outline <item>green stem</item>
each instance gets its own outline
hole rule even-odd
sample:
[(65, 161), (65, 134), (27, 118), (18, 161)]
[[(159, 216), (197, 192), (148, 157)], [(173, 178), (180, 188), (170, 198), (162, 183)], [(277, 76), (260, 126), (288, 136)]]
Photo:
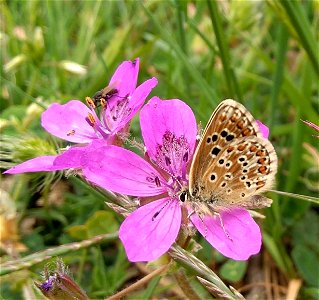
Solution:
[(118, 233), (117, 233), (99, 235), (89, 239), (80, 242), (76, 242), (55, 247), (56, 248), (50, 248), (43, 251), (37, 252), (17, 260), (8, 261), (0, 265), (0, 276), (14, 272), (23, 269), (28, 268), (36, 264), (40, 263), (49, 259), (55, 256), (63, 255), (72, 252), (98, 244), (104, 242), (113, 240), (118, 237)]
[(177, 245), (173, 245), (169, 250), (169, 254), (172, 258), (190, 269), (198, 275), (211, 282), (215, 287), (216, 294), (221, 295), (225, 298), (230, 299), (236, 299), (238, 298), (225, 284), (217, 275), (200, 260), (196, 257), (188, 252)]
[(190, 284), (190, 283), (186, 275), (185, 274), (183, 269), (181, 269), (174, 273), (174, 276), (178, 284), (185, 295), (187, 299), (194, 300), (198, 300), (202, 299), (200, 297), (194, 290)]
[(157, 269), (144, 277), (140, 280), (138, 281), (126, 288), (110, 297), (107, 298), (107, 300), (116, 300), (120, 299), (134, 291), (143, 287), (143, 286), (154, 278), (167, 271), (170, 265), (171, 264), (167, 264)]
[(274, 190), (270, 190), (268, 191), (273, 192), (280, 195), (286, 196), (292, 198), (299, 199), (310, 202), (317, 204), (319, 204), (319, 198), (314, 197), (305, 195), (301, 195), (293, 193), (286, 192)]

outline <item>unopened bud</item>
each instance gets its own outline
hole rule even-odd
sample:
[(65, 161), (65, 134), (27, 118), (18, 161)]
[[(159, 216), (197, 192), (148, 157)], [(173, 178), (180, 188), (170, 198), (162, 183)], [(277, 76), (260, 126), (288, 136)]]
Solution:
[(48, 271), (47, 266), (44, 270), (45, 281), (41, 283), (35, 281), (35, 285), (39, 288), (43, 295), (49, 299), (54, 300), (65, 300), (69, 299), (82, 300), (87, 300), (89, 299), (85, 293), (69, 275), (67, 274), (65, 266), (61, 260), (57, 260), (56, 265), (56, 270), (52, 272)]

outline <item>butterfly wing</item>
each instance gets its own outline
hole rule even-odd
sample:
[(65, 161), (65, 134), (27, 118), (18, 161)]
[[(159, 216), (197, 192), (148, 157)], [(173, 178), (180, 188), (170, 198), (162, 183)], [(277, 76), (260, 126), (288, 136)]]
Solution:
[(217, 156), (215, 161), (206, 169), (201, 183), (206, 188), (202, 193), (204, 198), (209, 199), (216, 199), (215, 206), (226, 207), (234, 207), (259, 208), (265, 206), (269, 206), (269, 201), (263, 201), (260, 195), (258, 198), (257, 195), (270, 188), (273, 184), (277, 168), (277, 157), (274, 149), (272, 145), (267, 139), (254, 137), (249, 137), (245, 138), (240, 138), (231, 143), (222, 150)]
[[(272, 144), (262, 136), (257, 123), (244, 106), (237, 102), (229, 99), (222, 102), (213, 113), (206, 127), (202, 138), (195, 152), (189, 175), (189, 184), (190, 194), (196, 199), (201, 202), (214, 203), (214, 206), (219, 206), (228, 207), (233, 205), (251, 207), (263, 201), (251, 196), (258, 194), (271, 186), (277, 167), (277, 158)], [(252, 205), (255, 200), (256, 204)]]
[(189, 182), (190, 192), (196, 183), (196, 180), (200, 179), (208, 166), (212, 164), (221, 150), (235, 139), (245, 136), (252, 136), (263, 137), (256, 122), (253, 117), (245, 107), (239, 103), (230, 99), (228, 99), (221, 102), (219, 106), (214, 111), (205, 129), (201, 139), (196, 149), (190, 170)]

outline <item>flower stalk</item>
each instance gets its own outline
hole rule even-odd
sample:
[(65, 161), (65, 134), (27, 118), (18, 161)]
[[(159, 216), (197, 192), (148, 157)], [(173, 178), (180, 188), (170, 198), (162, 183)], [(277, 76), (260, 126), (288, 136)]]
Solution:
[(62, 255), (82, 249), (86, 248), (108, 241), (114, 240), (118, 238), (118, 233), (117, 233), (99, 235), (89, 239), (80, 242), (76, 242), (63, 245), (54, 248), (50, 248), (24, 257), (20, 259), (8, 261), (0, 265), (0, 276), (8, 274), (23, 269), (28, 268), (36, 264), (43, 262), (52, 258), (53, 257)]

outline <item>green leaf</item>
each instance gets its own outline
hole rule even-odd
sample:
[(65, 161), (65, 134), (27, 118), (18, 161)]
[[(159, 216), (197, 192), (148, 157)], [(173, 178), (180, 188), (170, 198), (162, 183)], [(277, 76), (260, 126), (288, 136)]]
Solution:
[(303, 245), (298, 245), (293, 249), (292, 254), (292, 256), (295, 263), (300, 274), (305, 281), (310, 285), (314, 286), (318, 286), (319, 271), (318, 268), (318, 255), (313, 251), (309, 248)]
[(225, 279), (231, 282), (237, 282), (241, 280), (245, 274), (247, 267), (247, 262), (243, 261), (239, 261), (229, 260), (227, 262), (223, 264), (220, 270), (220, 275)]
[(92, 237), (96, 235), (107, 233), (111, 233), (117, 231), (118, 227), (118, 224), (114, 217), (114, 215), (112, 212), (104, 211), (98, 211), (94, 213), (94, 215), (86, 222), (86, 226), (88, 231), (89, 237)]
[(111, 233), (115, 232), (118, 228), (118, 224), (114, 217), (113, 213), (106, 211), (97, 211), (82, 225), (76, 225), (71, 227), (67, 230), (70, 235), (74, 238), (83, 240), (84, 239), (90, 238), (100, 234)]

